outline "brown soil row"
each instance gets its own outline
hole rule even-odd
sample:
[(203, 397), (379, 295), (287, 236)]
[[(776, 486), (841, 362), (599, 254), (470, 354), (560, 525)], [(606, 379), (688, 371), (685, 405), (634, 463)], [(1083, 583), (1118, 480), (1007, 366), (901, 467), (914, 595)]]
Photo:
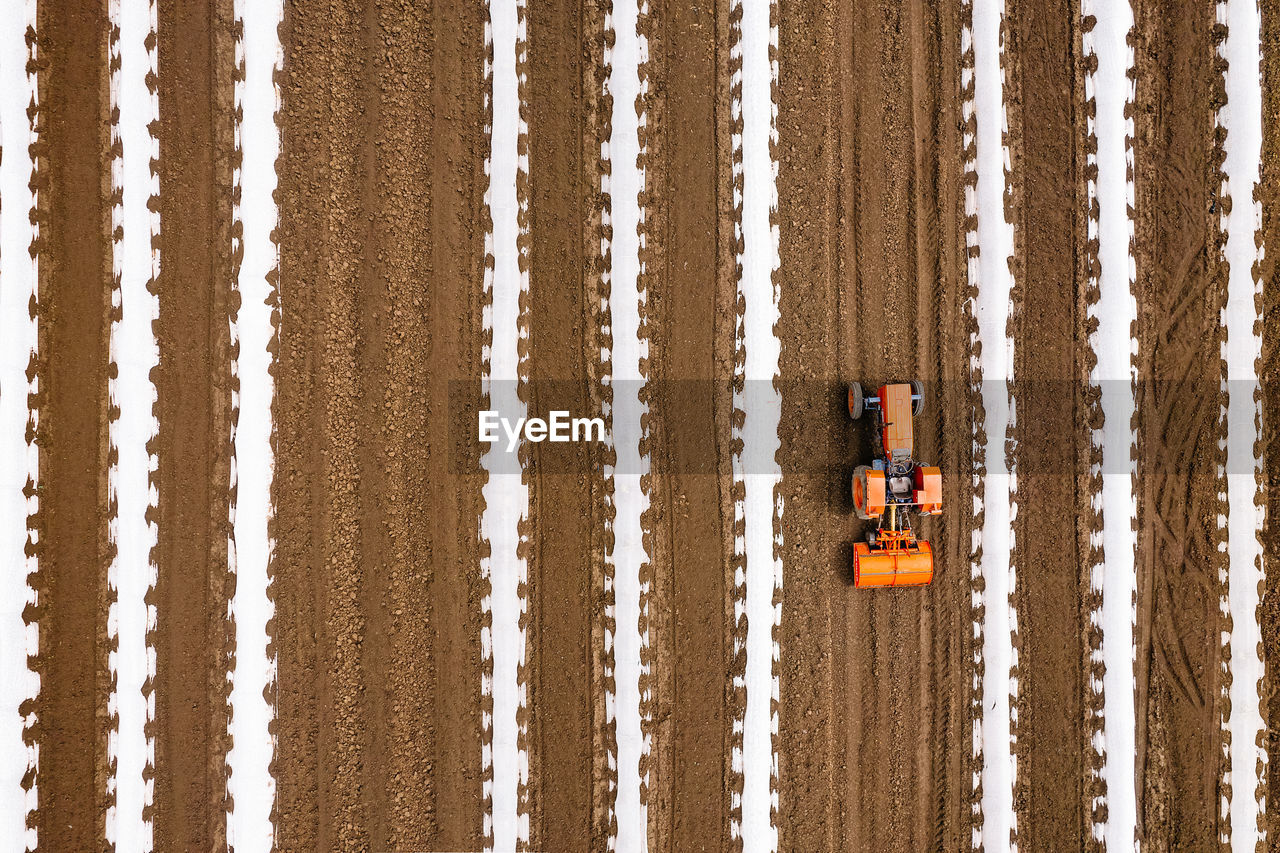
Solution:
[[(820, 4), (782, 2), (780, 9), (781, 57), (779, 129), (782, 318), (783, 432), (784, 566), (780, 844), (809, 849), (955, 849), (968, 843), (970, 823), (971, 620), (969, 567), (971, 407), (968, 384), (965, 254), (963, 249), (959, 5), (881, 4), (831, 12)], [(921, 531), (934, 542), (937, 574), (929, 588), (876, 593), (851, 588), (851, 545), (865, 531), (853, 518), (847, 485), (852, 466), (870, 454), (870, 432), (865, 422), (850, 427), (844, 407), (843, 384), (855, 378), (869, 385), (914, 376), (926, 380), (932, 397), (916, 423), (917, 454), (944, 466), (946, 515)]]
[[(1263, 157), (1260, 196), (1263, 214), (1261, 240), (1265, 259), (1254, 272), (1263, 280), (1263, 357), (1258, 369), (1262, 384), (1263, 433), (1261, 446), (1266, 467), (1262, 475), (1267, 499), (1265, 526), (1261, 533), (1267, 572), (1260, 615), (1266, 672), (1263, 712), (1270, 721), (1280, 720), (1280, 691), (1276, 691), (1277, 668), (1280, 664), (1280, 558), (1280, 321), (1280, 282), (1277, 278), (1277, 262), (1280, 258), (1280, 2), (1264, 0), (1262, 7), (1263, 75)], [(1269, 807), (1280, 789), (1280, 740), (1270, 735), (1266, 742), (1269, 758), (1266, 777)], [(1280, 826), (1272, 806), (1267, 823), (1269, 850), (1280, 850)]]
[[(605, 716), (605, 568), (607, 503), (603, 474), (604, 455), (597, 444), (539, 444), (527, 448), (530, 498), (527, 660), (530, 850), (604, 850), (609, 833), (612, 784), (607, 760), (614, 733)], [(570, 6), (536, 0), (528, 5), (528, 77), (525, 89), (529, 161), (529, 292), (524, 319), (530, 331), (528, 366), (530, 416), (545, 416), (553, 409), (597, 415), (602, 411), (599, 389), (602, 326), (610, 324), (601, 310), (601, 236), (600, 143), (608, 138), (608, 108), (601, 98), (605, 9), (597, 5)]]
[(278, 381), (276, 648), (279, 659), (277, 844), (283, 849), (479, 849), (482, 839), (478, 536), (479, 488), (472, 422), (451, 405), (450, 382), (479, 376), (483, 232), (473, 225), (481, 220), (483, 161), (481, 56), (483, 21), (479, 7), (442, 5), (423, 15), (410, 2), (291, 4), (286, 9), (280, 205), (284, 308)]
[(1094, 603), (1089, 584), (1089, 535), (1094, 519), (1091, 507), (1090, 456), (1089, 405), (1083, 386), (1090, 367), (1085, 313), (1089, 275), (1088, 263), (1083, 78), (1079, 5), (1020, 0), (1011, 5), (1006, 22), (1005, 87), (1011, 157), (1011, 209), (1015, 215), (1014, 308), (1010, 323), (1015, 354), (1013, 395), (1017, 413), (1018, 510), (1013, 559), (1019, 580), (1014, 599), (1019, 629), (1019, 687), (1016, 728), (1018, 771), (1015, 804), (1019, 845), (1029, 850), (1084, 849), (1092, 843), (1095, 753), (1090, 743), (1089, 616)]
[(27, 617), (39, 620), (40, 654), (34, 663), (41, 680), (34, 733), (40, 748), (39, 808), (33, 819), (42, 847), (59, 850), (104, 849), (107, 765), (107, 700), (110, 688), (107, 666), (107, 432), (108, 331), (111, 284), (109, 114), (106, 5), (95, 2), (41, 3), (37, 22), (40, 145), (38, 149), (40, 349), (39, 382), (40, 511), (37, 519), (40, 573), (31, 579), (40, 603)]
[(1220, 721), (1225, 710), (1220, 665), (1219, 573), (1224, 556), (1219, 552), (1219, 449), (1220, 311), (1226, 288), (1225, 265), (1220, 262), (1220, 141), (1215, 142), (1214, 109), (1223, 102), (1213, 3), (1173, 4), (1145, 0), (1135, 4), (1137, 92), (1134, 141), (1136, 201), (1135, 243), (1138, 307), (1138, 408), (1137, 717), (1140, 836), (1151, 850), (1215, 849), (1220, 829), (1218, 811), (1223, 742)]
[(226, 613), (233, 582), (227, 567), (231, 405), (231, 348), (228, 318), (235, 308), (230, 287), (239, 266), (232, 254), (233, 75), (234, 52), (230, 1), (189, 4), (164, 0), (158, 11), (161, 272), (157, 284), (161, 315), (156, 325), (161, 360), (155, 375), (158, 400), (158, 541), (154, 553), (159, 575), (152, 599), (158, 614), (152, 638), (156, 649), (156, 775), (154, 840), (157, 849), (210, 850), (225, 844), (226, 753), (229, 748), (226, 675), (234, 652)]
[(649, 292), (646, 325), (650, 348), (650, 405), (651, 509), (644, 519), (651, 565), (642, 582), (653, 587), (648, 599), (653, 701), (646, 709), (652, 736), (648, 799), (650, 848), (657, 850), (730, 850), (731, 800), (743, 780), (731, 771), (732, 721), (744, 711), (745, 696), (733, 692), (733, 498), (730, 471), (730, 415), (736, 310), (734, 219), (730, 191), (729, 56), (724, 46), (733, 39), (727, 4), (689, 5), (673, 2), (656, 4), (640, 25), (649, 41), (646, 180), (645, 281)]

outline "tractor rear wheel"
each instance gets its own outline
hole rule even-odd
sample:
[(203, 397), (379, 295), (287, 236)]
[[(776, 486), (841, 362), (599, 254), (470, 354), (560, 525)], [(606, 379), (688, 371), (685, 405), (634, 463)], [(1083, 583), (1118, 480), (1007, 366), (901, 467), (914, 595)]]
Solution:
[(854, 420), (860, 419), (864, 410), (864, 400), (862, 388), (859, 382), (851, 381), (848, 385), (848, 410), (850, 418)]
[(869, 466), (863, 465), (857, 467), (853, 473), (851, 485), (851, 493), (856, 515), (860, 520), (872, 520), (879, 517), (878, 513), (871, 512), (868, 508), (870, 494), (869, 493), (868, 475), (871, 470)]

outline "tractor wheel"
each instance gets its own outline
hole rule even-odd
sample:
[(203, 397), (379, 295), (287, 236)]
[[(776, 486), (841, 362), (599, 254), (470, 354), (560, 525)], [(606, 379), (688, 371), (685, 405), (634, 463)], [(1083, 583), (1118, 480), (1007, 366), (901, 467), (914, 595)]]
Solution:
[(910, 380), (910, 383), (914, 399), (912, 409), (912, 414), (919, 416), (923, 410), (925, 403), (925, 395), (923, 383), (917, 379)]
[(857, 467), (853, 473), (851, 485), (851, 493), (855, 511), (860, 520), (871, 520), (877, 518), (877, 514), (870, 513), (867, 509), (868, 487), (868, 476), (869, 466), (862, 465)]
[(859, 382), (853, 381), (848, 384), (848, 410), (850, 418), (854, 420), (860, 419), (864, 410), (864, 400), (862, 388)]

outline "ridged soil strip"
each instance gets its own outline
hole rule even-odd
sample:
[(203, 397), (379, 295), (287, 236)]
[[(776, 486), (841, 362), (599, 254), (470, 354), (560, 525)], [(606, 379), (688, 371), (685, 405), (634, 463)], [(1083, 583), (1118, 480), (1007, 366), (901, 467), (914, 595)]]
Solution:
[(1138, 304), (1138, 521), (1136, 650), (1138, 815), (1140, 837), (1155, 849), (1214, 846), (1220, 837), (1219, 790), (1225, 752), (1220, 722), (1223, 712), (1220, 634), (1230, 629), (1218, 613), (1222, 589), (1219, 517), (1225, 510), (1219, 482), (1221, 463), (1219, 317), (1226, 289), (1219, 222), (1222, 139), (1214, 125), (1214, 113), (1224, 97), (1216, 44), (1226, 33), (1216, 25), (1214, 4), (1172, 5), (1152, 1), (1135, 3), (1137, 102), (1140, 107), (1135, 124), (1136, 202), (1135, 246)]
[[(443, 404), (448, 390), (462, 384), (472, 401), (480, 373), (483, 260), (483, 232), (473, 224), (482, 219), (484, 141), (482, 83), (483, 11), (475, 6), (438, 4), (430, 19), (432, 85), (426, 104), (434, 118), (431, 134), (436, 155), (428, 158), (428, 294), (425, 300), (429, 351), (417, 363), (427, 373), (428, 392), (409, 387), (406, 392), (430, 402), (425, 425), (431, 464), (409, 455), (405, 475), (415, 477), (406, 516), (415, 527), (426, 514), (446, 522), (426, 527), (423, 545), (433, 561), (429, 593), (434, 616), (427, 634), (433, 663), (434, 755), (414, 754), (418, 772), (433, 776), (434, 827), (429, 843), (441, 849), (479, 849), (482, 843), (480, 653), (480, 584), (477, 549), (480, 508), (479, 449), (468, 440), (475, 423), (472, 408)], [(402, 658), (421, 655), (421, 649), (400, 641), (396, 654)], [(397, 807), (409, 813), (421, 806), (412, 796), (404, 796)], [(419, 432), (404, 433), (405, 454), (415, 450)], [(413, 3), (397, 7), (397, 15), (417, 16)], [(407, 134), (401, 139), (405, 146), (420, 144), (417, 138)], [(406, 704), (403, 716), (420, 716), (422, 712)], [(401, 619), (413, 620), (413, 608), (405, 607)], [(451, 476), (438, 476), (447, 464)]]
[(39, 295), (38, 428), (36, 440), (42, 451), (42, 477), (36, 535), (40, 567), (31, 581), (39, 601), (27, 616), (38, 623), (40, 653), (34, 663), (41, 680), (41, 693), (34, 705), (36, 725), (29, 734), (40, 751), (39, 805), (32, 822), (42, 847), (63, 850), (104, 849), (107, 765), (107, 612), (111, 597), (106, 585), (107, 547), (107, 340), (111, 290), (110, 160), (106, 7), (98, 2), (66, 2), (38, 6), (36, 63), (39, 91), (37, 163)]
[[(605, 617), (602, 537), (606, 503), (602, 483), (602, 447), (594, 442), (555, 444), (544, 442), (523, 447), (530, 492), (528, 666), (529, 850), (602, 850), (610, 836), (607, 757), (611, 726), (595, 697), (606, 690), (603, 665), (590, 645)], [(598, 367), (600, 358), (599, 273), (601, 262), (601, 142), (608, 127), (601, 112), (604, 17), (603, 7), (566, 7), (533, 0), (528, 7), (527, 102), (529, 175), (528, 416), (547, 418), (552, 410), (570, 411), (576, 417), (598, 417)]]
[(778, 96), (780, 263), (779, 273), (782, 398), (780, 462), (784, 472), (781, 489), (788, 513), (788, 536), (782, 555), (787, 587), (783, 602), (781, 688), (786, 700), (781, 712), (778, 748), (780, 783), (779, 849), (844, 850), (846, 843), (843, 785), (848, 752), (844, 737), (844, 711), (852, 700), (836, 656), (845, 648), (845, 597), (850, 594), (847, 477), (850, 470), (838, 353), (842, 330), (837, 311), (841, 291), (839, 241), (844, 198), (840, 195), (842, 154), (841, 111), (847, 83), (827, 66), (836, 53), (837, 16), (826, 4), (783, 1), (779, 6), (780, 53), (790, 60), (781, 64)]
[(1083, 379), (1088, 371), (1084, 308), (1087, 274), (1083, 103), (1080, 85), (1080, 11), (1077, 5), (1014, 1), (1007, 10), (1006, 81), (1011, 157), (1011, 207), (1014, 225), (1015, 310), (1011, 321), (1015, 352), (1013, 392), (1019, 417), (1014, 434), (1019, 475), (1014, 561), (1031, 573), (1015, 592), (1014, 603), (1023, 629), (1019, 650), (1020, 692), (1016, 703), (1019, 771), (1014, 797), (1020, 844), (1031, 850), (1084, 846), (1089, 827), (1088, 806), (1094, 769), (1087, 727), (1086, 626), (1090, 593), (1086, 556), (1090, 496), (1080, 472), (1087, 471), (1089, 446)]
[(732, 258), (731, 221), (721, 214), (722, 187), (730, 178), (719, 101), (726, 93), (725, 78), (718, 74), (724, 28), (716, 7), (659, 3), (640, 22), (649, 43), (645, 169), (647, 185), (642, 258), (648, 292), (647, 332), (650, 345), (650, 432), (647, 446), (652, 456), (652, 501), (644, 520), (650, 546), (652, 589), (647, 601), (651, 642), (651, 698), (643, 715), (653, 739), (646, 775), (650, 849), (724, 848), (729, 844), (730, 778), (727, 762), (735, 695), (728, 691), (733, 626), (726, 616), (732, 570), (728, 403), (733, 352), (734, 282), (724, 254)]
[(231, 401), (229, 315), (238, 262), (232, 255), (232, 78), (234, 61), (231, 0), (199, 5), (162, 0), (158, 12), (158, 42), (161, 253), (166, 260), (157, 282), (161, 318), (156, 324), (160, 359), (157, 374), (158, 455), (157, 628), (155, 843), (158, 849), (210, 849), (226, 843), (227, 673), (232, 653), (227, 611), (231, 589), (227, 563)]
[[(783, 411), (781, 452), (787, 536), (782, 552), (787, 585), (782, 604), (782, 704), (780, 714), (780, 847), (834, 850), (887, 843), (889, 849), (967, 846), (971, 825), (973, 668), (969, 564), (974, 486), (970, 469), (974, 391), (969, 384), (970, 293), (966, 273), (961, 95), (963, 5), (890, 4), (853, 10), (780, 3), (779, 196)], [(915, 426), (917, 454), (944, 470), (944, 517), (922, 521), (920, 533), (934, 544), (936, 576), (930, 588), (891, 591), (854, 590), (851, 586), (852, 545), (867, 532), (853, 517), (847, 481), (853, 467), (873, 453), (868, 423), (849, 424), (843, 390), (850, 379), (869, 386), (914, 376), (925, 380), (929, 399)]]
[(426, 17), (395, 1), (286, 9), (280, 247), (283, 289), (279, 381), (275, 648), (279, 659), (276, 842), (281, 849), (335, 846), (345, 849), (466, 848), (481, 845), (479, 620), (476, 521), (479, 509), (473, 408), (453, 409), (453, 384), (478, 380), (482, 243), (467, 225), (478, 213), (482, 156), (480, 74), (480, 9), (439, 7)]
[[(1264, 565), (1267, 569), (1260, 615), (1266, 672), (1263, 690), (1263, 713), (1273, 729), (1280, 717), (1280, 691), (1275, 689), (1280, 661), (1280, 427), (1280, 321), (1280, 280), (1277, 275), (1280, 252), (1280, 1), (1262, 0), (1263, 161), (1258, 196), (1263, 208), (1259, 250), (1260, 260), (1256, 270), (1263, 283), (1262, 327), (1263, 355), (1259, 368), (1263, 414), (1261, 444), (1264, 461), (1263, 483), (1266, 505), (1262, 537)], [(1280, 790), (1280, 739), (1270, 738), (1265, 741), (1269, 756), (1265, 781), (1273, 797), (1267, 819), (1267, 832), (1273, 846), (1280, 835), (1280, 825), (1275, 818), (1274, 798)]]

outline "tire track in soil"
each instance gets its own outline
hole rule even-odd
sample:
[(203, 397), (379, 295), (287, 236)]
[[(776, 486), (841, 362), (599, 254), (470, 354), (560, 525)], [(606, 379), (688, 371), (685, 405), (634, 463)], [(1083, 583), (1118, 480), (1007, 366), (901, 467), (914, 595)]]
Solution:
[(111, 277), (107, 11), (104, 3), (73, 1), (38, 5), (39, 144), (36, 149), (39, 204), (39, 282), (38, 443), (41, 449), (40, 513), (37, 519), (40, 571), (30, 579), (40, 602), (27, 616), (39, 620), (39, 656), (33, 663), (42, 680), (33, 735), (40, 748), (39, 806), (32, 818), (42, 847), (52, 850), (106, 849), (107, 699), (109, 694), (107, 624), (110, 595), (107, 586), (107, 388)]
[(1280, 257), (1280, 1), (1265, 0), (1261, 3), (1262, 19), (1263, 131), (1262, 171), (1257, 196), (1262, 203), (1261, 260), (1254, 273), (1263, 279), (1263, 355), (1259, 370), (1262, 397), (1263, 427), (1261, 446), (1264, 457), (1264, 485), (1267, 504), (1262, 538), (1265, 579), (1260, 616), (1266, 669), (1263, 706), (1268, 722), (1267, 748), (1269, 753), (1267, 777), (1269, 811), (1266, 820), (1269, 850), (1280, 850), (1280, 823), (1276, 818), (1276, 798), (1280, 790), (1280, 740), (1272, 734), (1280, 718), (1280, 692), (1277, 688), (1277, 668), (1280, 664), (1280, 427), (1280, 322), (1280, 282), (1277, 278), (1277, 261)]
[(735, 695), (731, 685), (732, 651), (733, 498), (730, 471), (730, 383), (733, 371), (736, 300), (733, 224), (730, 205), (726, 52), (719, 48), (729, 30), (723, 6), (656, 3), (639, 24), (649, 40), (646, 221), (642, 254), (649, 299), (646, 325), (650, 343), (650, 401), (651, 506), (643, 521), (650, 549), (652, 588), (648, 601), (651, 640), (652, 702), (645, 715), (653, 738), (648, 772), (649, 844), (655, 850), (729, 849), (732, 790), (742, 790), (740, 773), (735, 781), (728, 762), (732, 721), (742, 710), (746, 695)]
[(238, 272), (238, 259), (232, 257), (233, 82), (234, 50), (230, 0), (195, 5), (163, 0), (158, 7), (159, 163), (162, 267), (156, 284), (161, 311), (156, 326), (160, 356), (157, 383), (158, 521), (156, 607), (156, 757), (154, 839), (157, 850), (213, 849), (226, 844), (226, 780), (228, 672), (235, 651), (227, 609), (234, 582), (227, 564), (231, 397), (229, 314), (236, 309), (230, 288)]
[[(968, 843), (970, 822), (972, 671), (968, 565), (971, 512), (970, 448), (973, 407), (968, 380), (965, 251), (963, 246), (959, 5), (882, 4), (832, 12), (816, 4), (783, 2), (779, 8), (782, 66), (779, 127), (783, 384), (783, 493), (789, 519), (784, 561), (782, 718), (780, 722), (781, 848), (802, 843), (829, 850), (887, 843), (890, 849), (957, 848)], [(924, 521), (922, 534), (935, 543), (936, 575), (931, 588), (877, 593), (851, 589), (852, 544), (865, 530), (853, 517), (846, 481), (855, 462), (871, 452), (868, 425), (848, 426), (842, 388), (852, 378), (871, 384), (913, 376), (925, 379), (931, 400), (916, 423), (918, 454), (944, 467), (946, 517), (940, 523)]]
[[(604, 447), (590, 443), (541, 443), (523, 448), (530, 493), (528, 707), (530, 850), (604, 850), (610, 835), (614, 778), (608, 764), (614, 733), (604, 709), (606, 663), (604, 653), (606, 520), (612, 512), (603, 480)], [(600, 415), (601, 329), (610, 322), (601, 312), (602, 234), (601, 143), (608, 140), (609, 122), (602, 95), (605, 7), (592, 3), (578, 5), (534, 0), (528, 4), (527, 95), (530, 217), (529, 226), (528, 362), (530, 417), (547, 417), (551, 410), (569, 410), (575, 417)]]
[(1020, 690), (1016, 708), (1018, 779), (1014, 794), (1019, 843), (1031, 851), (1090, 845), (1094, 763), (1087, 720), (1089, 579), (1087, 565), (1090, 511), (1088, 406), (1082, 381), (1089, 369), (1085, 309), (1088, 257), (1084, 157), (1084, 117), (1078, 5), (1016, 0), (1008, 7), (1006, 22), (1006, 97), (1012, 165), (1010, 174), (1014, 223), (1014, 396), (1019, 420), (1013, 436), (1017, 448), (1018, 484), (1015, 561), (1021, 576), (1014, 599), (1018, 619)]
[(1215, 41), (1226, 33), (1215, 25), (1215, 4), (1181, 5), (1145, 0), (1136, 3), (1135, 240), (1138, 304), (1138, 472), (1137, 712), (1139, 836), (1150, 850), (1216, 849), (1219, 836), (1219, 800), (1223, 747), (1219, 633), (1228, 629), (1219, 617), (1220, 567), (1218, 515), (1224, 512), (1217, 473), (1223, 461), (1219, 448), (1220, 312), (1227, 290), (1219, 227), (1221, 139), (1215, 140), (1214, 111), (1224, 98)]
[(282, 33), (286, 54), (280, 171), (283, 316), (279, 365), (276, 598), (275, 642), (279, 657), (278, 845), (283, 849), (478, 849), (482, 842), (481, 794), (478, 529), (480, 477), (466, 394), (479, 379), (482, 239), (470, 225), (482, 215), (482, 9), (441, 5), (424, 15), (407, 2), (386, 1), (288, 5)]

